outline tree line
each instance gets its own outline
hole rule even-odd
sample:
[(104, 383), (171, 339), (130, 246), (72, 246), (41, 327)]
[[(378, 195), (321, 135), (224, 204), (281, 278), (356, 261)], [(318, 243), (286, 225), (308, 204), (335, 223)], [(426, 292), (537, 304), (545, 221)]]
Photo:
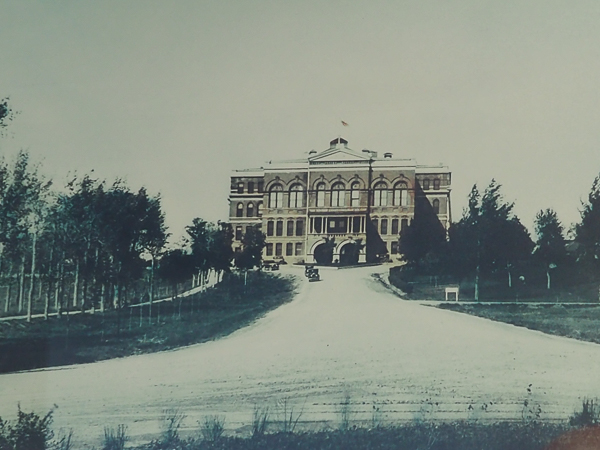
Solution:
[(234, 256), (238, 268), (249, 269), (259, 264), (264, 242), (258, 229), (246, 234), (244, 250), (235, 256), (232, 249), (233, 229), (227, 222), (210, 223), (197, 217), (186, 229), (186, 238), (178, 245), (167, 246), (169, 236), (160, 197), (150, 195), (144, 187), (133, 191), (121, 179), (110, 183), (86, 175), (73, 177), (61, 190), (55, 190), (52, 182), (43, 177), (26, 152), (21, 151), (12, 163), (0, 159), (0, 314), (26, 314), (30, 321), (32, 314), (56, 312), (60, 315), (73, 310), (104, 311), (108, 308), (117, 309), (140, 302), (148, 302), (151, 308), (157, 283), (168, 284), (177, 296), (177, 286), (189, 280), (195, 285), (201, 285), (212, 271), (218, 278), (230, 270)]
[(447, 275), (456, 281), (471, 280), (473, 284), (473, 298), (479, 301), (482, 279), (502, 281), (508, 289), (527, 283), (544, 284), (546, 291), (553, 288), (555, 279), (560, 281), (561, 286), (590, 283), (597, 283), (600, 279), (600, 175), (594, 181), (586, 202), (582, 204), (580, 221), (569, 230), (565, 228), (552, 208), (540, 210), (535, 217), (533, 238), (514, 212), (514, 203), (505, 201), (501, 192), (501, 185), (494, 180), (481, 192), (475, 184), (468, 195), (468, 204), (458, 222), (452, 223), (447, 232), (424, 201), (415, 205), (415, 218), (399, 239), (399, 250), (407, 264), (405, 271), (423, 275)]

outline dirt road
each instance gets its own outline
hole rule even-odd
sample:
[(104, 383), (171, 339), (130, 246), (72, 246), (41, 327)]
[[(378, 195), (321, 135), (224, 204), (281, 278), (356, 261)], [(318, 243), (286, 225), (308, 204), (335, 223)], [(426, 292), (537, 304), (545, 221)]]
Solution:
[[(283, 401), (302, 413), (301, 422), (337, 426), (345, 398), (351, 401), (346, 409), (352, 420), (388, 422), (414, 418), (425, 419), (475, 418), (479, 419), (518, 418), (540, 414), (540, 418), (567, 418), (583, 396), (600, 396), (600, 346), (548, 335), (397, 299), (370, 276), (381, 268), (322, 270), (323, 280), (314, 284), (302, 280), (296, 300), (274, 311), (253, 325), (218, 341), (192, 346), (184, 349), (84, 365), (0, 376), (0, 417), (14, 417), (18, 401), (24, 410), (46, 411), (56, 403), (55, 428), (73, 428), (78, 438), (97, 444), (105, 426), (127, 423), (130, 435), (143, 439), (160, 431), (160, 419), (166, 409), (177, 408), (187, 415), (185, 426), (191, 429), (207, 414), (223, 415), (228, 429), (241, 431), (250, 424), (254, 406), (269, 406), (274, 420), (281, 414)], [(296, 273), (303, 279), (302, 270), (286, 268)]]

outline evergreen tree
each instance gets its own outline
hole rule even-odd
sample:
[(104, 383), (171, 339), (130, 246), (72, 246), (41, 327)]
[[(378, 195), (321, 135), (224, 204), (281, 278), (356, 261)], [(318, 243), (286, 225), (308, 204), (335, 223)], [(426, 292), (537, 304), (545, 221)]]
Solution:
[(536, 245), (533, 252), (535, 257), (543, 264), (547, 277), (547, 289), (551, 289), (551, 270), (556, 268), (566, 260), (566, 254), (565, 241), (563, 233), (564, 229), (557, 216), (556, 212), (551, 209), (547, 209), (538, 212), (535, 221), (535, 231), (537, 236)]
[(579, 244), (578, 249), (577, 261), (593, 270), (591, 274), (592, 278), (597, 279), (600, 272), (600, 175), (594, 181), (590, 192), (588, 196), (588, 202), (583, 204), (581, 212), (581, 222), (575, 225), (575, 241)]

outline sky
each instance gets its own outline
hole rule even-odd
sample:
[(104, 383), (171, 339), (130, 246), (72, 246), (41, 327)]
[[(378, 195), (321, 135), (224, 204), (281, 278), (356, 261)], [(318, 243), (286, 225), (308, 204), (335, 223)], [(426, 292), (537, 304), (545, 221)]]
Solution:
[(134, 191), (145, 185), (151, 194), (161, 196), (170, 231), (178, 237), (195, 216), (214, 221), (227, 219), (230, 170), (262, 166), (265, 161), (305, 157), (310, 149), (325, 150), (330, 140), (342, 134), (351, 149), (394, 153), (394, 157), (415, 158), (419, 164), (446, 163), (452, 172), (452, 214), (458, 221), (473, 183), (483, 188), (494, 178), (501, 184), (506, 201), (515, 202), (515, 213), (531, 231), (538, 210), (553, 207), (566, 227), (579, 219), (579, 211), (600, 168), (600, 2), (543, 0), (368, 1), (312, 0), (195, 1), (107, 0), (94, 2), (62, 1), (0, 0), (0, 98), (9, 96), (12, 107), (20, 112), (0, 140), (0, 152), (10, 159), (21, 149), (27, 150), (56, 185), (64, 185), (69, 175), (91, 173), (101, 179), (125, 178)]

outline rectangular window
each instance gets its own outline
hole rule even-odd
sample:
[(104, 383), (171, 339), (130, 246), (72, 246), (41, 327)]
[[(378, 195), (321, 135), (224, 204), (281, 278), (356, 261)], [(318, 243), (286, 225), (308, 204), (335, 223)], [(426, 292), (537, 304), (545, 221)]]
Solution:
[(236, 240), (241, 241), (242, 239), (242, 226), (238, 226), (236, 227), (235, 238)]
[(244, 192), (244, 184), (243, 182), (239, 182), (237, 188), (237, 193), (239, 194), (243, 194)]
[(264, 189), (264, 182), (260, 181), (259, 181), (257, 185), (258, 185), (258, 193), (262, 193)]
[(292, 220), (288, 220), (287, 223), (287, 236), (293, 236), (294, 230), (294, 221)]
[(303, 236), (304, 234), (304, 221), (302, 220), (297, 220), (296, 223), (296, 236)]
[(440, 188), (440, 179), (436, 178), (435, 180), (434, 178), (434, 188), (435, 190), (439, 190)]
[(402, 219), (401, 222), (401, 232), (404, 232), (408, 226), (408, 219)]
[(276, 243), (275, 246), (275, 256), (282, 256), (282, 243)]
[(352, 220), (352, 232), (355, 233), (360, 233), (361, 231), (361, 217), (359, 216), (354, 216)]
[(423, 190), (429, 190), (430, 188), (430, 180), (428, 179), (424, 179), (423, 182)]
[(270, 220), (267, 223), (267, 236), (273, 236), (274, 232), (274, 221)]
[(302, 244), (301, 242), (297, 242), (295, 245), (295, 255), (298, 256), (302, 255), (303, 253)]
[(374, 227), (377, 232), (379, 231), (379, 224), (378, 219), (372, 219), (372, 223)]
[(322, 218), (320, 217), (316, 217), (314, 220), (314, 225), (315, 233), (319, 234), (322, 233)]
[(392, 235), (397, 235), (399, 231), (399, 220), (397, 219), (392, 219), (392, 223), (391, 230)]
[(254, 182), (250, 181), (248, 183), (248, 193), (252, 194), (253, 192), (254, 194)]
[(352, 207), (356, 207), (360, 206), (360, 192), (358, 189), (355, 189), (351, 190), (351, 205)]
[(388, 220), (384, 218), (384, 219), (381, 220), (381, 234), (383, 235), (387, 235), (388, 233)]
[(331, 206), (334, 207), (338, 207), (345, 206), (345, 191), (343, 190), (339, 190), (335, 189), (331, 191)]
[(268, 256), (272, 256), (273, 254), (273, 244), (271, 243), (267, 243), (266, 246), (266, 255)]
[(286, 243), (286, 256), (292, 256), (293, 254), (293, 243)]
[(246, 226), (245, 233), (247, 234), (249, 233), (251, 228), (253, 227), (251, 226)]
[(391, 244), (391, 253), (394, 254), (398, 254), (398, 243), (397, 241), (393, 241)]
[(278, 220), (276, 224), (276, 236), (282, 236), (283, 234), (283, 222), (282, 220)]
[(325, 191), (323, 190), (317, 190), (317, 194), (316, 205), (318, 207), (324, 207), (325, 205)]
[(328, 222), (328, 227), (327, 232), (330, 233), (346, 233), (347, 231), (347, 218), (338, 218), (336, 219), (329, 219)]

